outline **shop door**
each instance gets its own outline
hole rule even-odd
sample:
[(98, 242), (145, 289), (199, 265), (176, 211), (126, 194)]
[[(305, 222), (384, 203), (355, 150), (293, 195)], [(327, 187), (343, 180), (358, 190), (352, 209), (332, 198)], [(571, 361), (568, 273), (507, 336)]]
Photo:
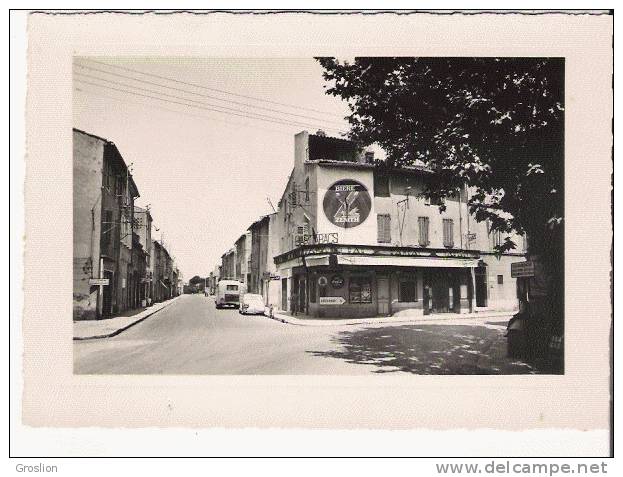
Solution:
[(378, 314), (384, 316), (390, 315), (390, 294), (389, 277), (378, 277), (377, 282), (377, 300)]
[(112, 292), (114, 284), (113, 279), (113, 273), (108, 271), (104, 271), (104, 278), (107, 278), (109, 285), (103, 287), (103, 297), (102, 316), (107, 317), (111, 316), (112, 312)]
[(287, 302), (287, 297), (288, 299), (287, 292), (287, 278), (283, 278), (281, 281), (281, 289), (282, 287), (281, 297), (282, 301), (281, 308), (284, 311), (288, 311)]
[(488, 298), (487, 293), (487, 268), (483, 266), (475, 267), (475, 281), (476, 307), (487, 307)]
[(432, 274), (431, 278), (432, 300), (431, 313), (448, 313), (450, 310), (450, 294), (449, 290), (451, 286), (450, 282), (447, 277), (447, 274), (442, 272)]

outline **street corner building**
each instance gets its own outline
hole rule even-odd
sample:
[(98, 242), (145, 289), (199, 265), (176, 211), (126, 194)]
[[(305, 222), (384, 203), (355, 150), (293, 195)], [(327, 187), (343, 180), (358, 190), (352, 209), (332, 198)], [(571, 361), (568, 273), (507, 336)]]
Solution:
[(392, 169), (376, 167), (373, 152), (360, 152), (354, 143), (347, 140), (326, 136), (321, 130), (314, 134), (303, 131), (295, 136), (294, 166), (275, 213), (263, 217), (251, 226), (230, 251), (223, 255), (220, 276), (246, 282), (249, 292), (263, 294), (267, 305), (275, 310), (319, 319), (438, 314), (449, 313), (463, 314), (484, 311), (515, 311), (518, 306), (516, 279), (511, 276), (511, 263), (525, 261), (526, 242), (524, 236), (510, 236), (519, 247), (519, 252), (497, 254), (495, 248), (504, 239), (499, 232), (491, 232), (487, 222), (478, 223), (469, 213), (467, 203), (470, 192), (468, 188), (445, 200), (446, 211), (419, 196), (428, 182), (436, 180), (434, 174), (424, 167), (411, 166)]
[(168, 281), (177, 283), (177, 271), (172, 263), (163, 266), (153, 257), (160, 258), (153, 250), (160, 244), (151, 238), (152, 218), (149, 209), (135, 206), (135, 201), (139, 196), (138, 188), (120, 152), (113, 142), (74, 128), (73, 136), (73, 320), (90, 320), (110, 317), (128, 310), (146, 306), (157, 301), (175, 296), (177, 288), (170, 287), (170, 291), (163, 293), (153, 281)]

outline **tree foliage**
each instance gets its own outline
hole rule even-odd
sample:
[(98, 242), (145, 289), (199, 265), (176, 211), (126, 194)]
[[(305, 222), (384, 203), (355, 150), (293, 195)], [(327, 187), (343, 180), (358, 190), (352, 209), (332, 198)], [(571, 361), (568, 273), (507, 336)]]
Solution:
[[(327, 93), (344, 99), (351, 109), (349, 138), (362, 146), (377, 143), (387, 152), (387, 167), (420, 164), (434, 171), (435, 180), (422, 194), (440, 201), (467, 186), (471, 192), (468, 205), (478, 221), (489, 220), (491, 229), (507, 233), (513, 230), (529, 234), (531, 254), (549, 254), (553, 246), (561, 251), (564, 204), (563, 151), (564, 109), (564, 60), (555, 58), (438, 58), (377, 57), (356, 59), (352, 62), (342, 62), (334, 58), (318, 58), (328, 82)], [(499, 251), (515, 248), (512, 241), (506, 239)]]
[(194, 276), (189, 280), (189, 284), (191, 285), (195, 285), (200, 284), (204, 282), (204, 278), (202, 278), (199, 276)]

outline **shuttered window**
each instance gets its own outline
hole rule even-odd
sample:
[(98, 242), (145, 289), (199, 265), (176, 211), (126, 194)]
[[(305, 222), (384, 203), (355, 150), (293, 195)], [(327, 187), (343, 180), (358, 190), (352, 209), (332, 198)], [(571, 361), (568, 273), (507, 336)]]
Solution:
[(453, 219), (443, 219), (443, 241), (444, 247), (454, 247), (453, 223)]
[(419, 239), (419, 246), (425, 247), (429, 245), (429, 217), (418, 217)]
[(377, 239), (379, 243), (391, 243), (391, 216), (388, 214), (378, 214), (377, 217)]

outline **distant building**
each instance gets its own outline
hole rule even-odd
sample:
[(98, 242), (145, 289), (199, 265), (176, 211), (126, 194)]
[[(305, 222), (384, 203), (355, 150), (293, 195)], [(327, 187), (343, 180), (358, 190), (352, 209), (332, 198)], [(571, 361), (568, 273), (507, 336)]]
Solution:
[(134, 300), (133, 289), (134, 271), (132, 250), (135, 244), (133, 236), (134, 201), (140, 194), (118, 148), (109, 140), (79, 130), (73, 129), (73, 240), (74, 244), (73, 263), (73, 315), (75, 320), (98, 319), (123, 311), (131, 307)]
[(235, 279), (243, 283), (248, 283), (250, 279), (250, 272), (251, 250), (252, 246), (251, 241), (251, 233), (248, 231), (241, 235), (234, 245), (236, 253), (235, 256)]
[(222, 255), (221, 260), (221, 270), (220, 279), (237, 279), (236, 272), (236, 249), (232, 248), (227, 252)]
[(138, 236), (139, 244), (145, 254), (145, 269), (143, 273), (139, 278), (139, 286), (141, 289), (139, 293), (139, 299), (142, 306), (151, 304), (153, 300), (153, 242), (151, 236), (151, 232), (153, 219), (148, 208), (142, 208), (135, 206), (134, 211), (134, 231)]
[(170, 298), (171, 294), (170, 280), (168, 270), (170, 258), (168, 253), (160, 241), (155, 240), (152, 241), (154, 253), (153, 287), (153, 296), (154, 302), (161, 302)]
[(268, 264), (272, 259), (269, 255), (269, 230), (270, 216), (266, 215), (261, 218), (252, 224), (249, 228), (251, 243), (251, 248), (248, 287), (248, 291), (252, 293), (264, 295), (267, 280), (270, 280), (270, 274)]

